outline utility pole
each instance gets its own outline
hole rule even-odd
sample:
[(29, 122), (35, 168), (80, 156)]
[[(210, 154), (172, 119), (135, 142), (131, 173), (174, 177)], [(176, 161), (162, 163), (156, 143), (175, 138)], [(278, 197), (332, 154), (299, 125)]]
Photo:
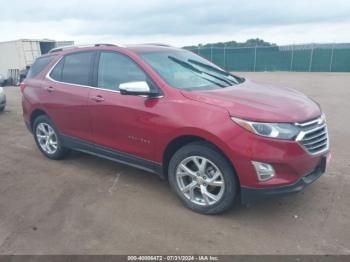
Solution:
[(226, 71), (226, 42), (224, 45), (224, 68)]
[(290, 65), (290, 70), (292, 73), (293, 68), (293, 64), (294, 54), (294, 43), (292, 46), (291, 60)]
[(332, 72), (333, 57), (334, 53), (334, 44), (333, 42), (331, 51), (330, 66), (330, 72)]
[(254, 73), (256, 70), (256, 64), (257, 50), (257, 46), (255, 46), (254, 55)]
[(313, 54), (314, 48), (314, 44), (312, 44), (311, 49), (310, 59), (309, 68), (309, 72), (311, 72), (312, 66)]

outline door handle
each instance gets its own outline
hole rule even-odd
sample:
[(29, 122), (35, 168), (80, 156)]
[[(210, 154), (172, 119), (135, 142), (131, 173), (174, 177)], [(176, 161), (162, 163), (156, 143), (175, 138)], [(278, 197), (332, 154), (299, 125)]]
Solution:
[(53, 92), (54, 90), (55, 89), (51, 86), (47, 87), (45, 87), (45, 90), (49, 92)]
[(91, 101), (92, 100), (96, 102), (102, 102), (106, 100), (102, 97), (103, 96), (98, 95), (96, 96), (91, 97)]

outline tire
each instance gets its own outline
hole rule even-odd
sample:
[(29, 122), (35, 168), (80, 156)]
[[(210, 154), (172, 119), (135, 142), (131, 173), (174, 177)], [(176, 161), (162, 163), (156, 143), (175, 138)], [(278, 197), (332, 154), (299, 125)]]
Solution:
[[(33, 127), (33, 133), (35, 141), (40, 151), (47, 157), (54, 160), (58, 160), (63, 158), (69, 153), (69, 149), (65, 148), (62, 143), (62, 140), (59, 133), (57, 129), (53, 123), (48, 116), (44, 115), (40, 115), (34, 120)], [(42, 138), (47, 135), (49, 135), (45, 138)]]
[(0, 112), (4, 111), (5, 107), (6, 106), (2, 106), (1, 108), (0, 106)]
[(170, 161), (168, 171), (169, 182), (172, 189), (183, 203), (187, 207), (198, 213), (207, 214), (216, 214), (221, 213), (229, 209), (234, 204), (238, 189), (238, 181), (233, 168), (229, 162), (215, 147), (208, 143), (202, 142), (193, 142), (179, 149), (173, 156)]

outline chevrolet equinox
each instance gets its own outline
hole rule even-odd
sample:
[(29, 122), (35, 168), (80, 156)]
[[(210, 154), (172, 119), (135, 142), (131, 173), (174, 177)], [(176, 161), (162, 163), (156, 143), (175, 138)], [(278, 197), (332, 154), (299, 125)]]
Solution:
[(31, 132), (40, 151), (47, 157), (55, 160), (63, 158), (70, 150), (76, 150), (112, 160), (155, 173), (168, 180), (171, 187), (184, 205), (197, 212), (208, 214), (218, 213), (228, 209), (237, 198), (245, 204), (259, 199), (300, 191), (322, 175), (330, 158), (328, 133), (324, 115), (318, 104), (303, 94), (292, 89), (257, 83), (230, 73), (192, 52), (160, 44), (148, 45), (119, 46), (108, 44), (97, 44), (83, 47), (76, 46), (53, 49), (47, 54), (37, 58), (21, 85), (23, 112), (26, 125)]

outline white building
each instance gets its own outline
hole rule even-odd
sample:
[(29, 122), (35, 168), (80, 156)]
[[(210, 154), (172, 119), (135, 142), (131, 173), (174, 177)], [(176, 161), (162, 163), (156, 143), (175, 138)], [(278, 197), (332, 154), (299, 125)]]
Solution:
[(0, 74), (6, 79), (18, 79), (19, 70), (25, 69), (27, 65), (30, 66), (37, 57), (47, 53), (53, 48), (63, 46), (70, 45), (74, 45), (74, 41), (58, 41), (45, 39), (41, 40), (23, 39), (11, 41), (4, 42), (0, 42)]

